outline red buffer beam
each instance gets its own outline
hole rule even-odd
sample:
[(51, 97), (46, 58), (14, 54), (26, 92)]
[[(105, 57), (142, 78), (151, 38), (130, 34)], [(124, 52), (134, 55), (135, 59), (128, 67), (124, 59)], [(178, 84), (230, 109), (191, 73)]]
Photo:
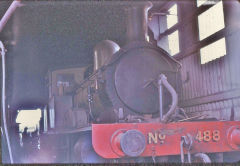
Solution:
[[(140, 156), (145, 157), (154, 155), (157, 156), (176, 155), (180, 155), (181, 151), (180, 144), (182, 138), (187, 136), (190, 140), (191, 144), (190, 153), (210, 153), (234, 151), (240, 151), (240, 122), (226, 121), (218, 121), (214, 122), (184, 122), (164, 124), (160, 123), (130, 123), (108, 124), (92, 124), (92, 143), (95, 151), (101, 156), (105, 158), (120, 158), (124, 156), (128, 156), (135, 157)], [(187, 153), (187, 148), (184, 148), (184, 153)]]

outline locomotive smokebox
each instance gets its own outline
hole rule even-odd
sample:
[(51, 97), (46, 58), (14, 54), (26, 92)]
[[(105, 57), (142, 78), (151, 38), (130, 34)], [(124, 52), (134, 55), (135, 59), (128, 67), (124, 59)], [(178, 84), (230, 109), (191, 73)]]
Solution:
[[(159, 98), (158, 87), (154, 85), (160, 74), (166, 75), (170, 84), (176, 89), (177, 72), (181, 65), (169, 55), (166, 51), (147, 42), (148, 32), (148, 26), (147, 22), (149, 9), (153, 6), (151, 2), (133, 2), (135, 3), (130, 3), (126, 6), (127, 22), (127, 44), (120, 49), (113, 57), (105, 72), (106, 86), (106, 90), (109, 98), (115, 110), (124, 110), (124, 116), (131, 114), (141, 115), (146, 114), (152, 114), (156, 115), (159, 111)], [(171, 103), (171, 97), (168, 91), (164, 88), (163, 92), (164, 100), (164, 111), (165, 113)]]
[(127, 20), (127, 42), (140, 41), (145, 41), (147, 40), (148, 32), (147, 34), (148, 29), (147, 22), (148, 14), (148, 10), (152, 7), (152, 3), (150, 2), (142, 1), (144, 2), (138, 2), (132, 3), (135, 5), (131, 5), (127, 7), (126, 6)]

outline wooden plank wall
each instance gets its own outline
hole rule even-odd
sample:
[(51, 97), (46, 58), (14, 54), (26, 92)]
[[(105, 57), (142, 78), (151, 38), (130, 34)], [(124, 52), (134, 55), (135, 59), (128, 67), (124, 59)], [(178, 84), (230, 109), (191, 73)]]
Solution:
[[(223, 92), (229, 91), (237, 88), (233, 80), (235, 78), (230, 76), (230, 67), (237, 71), (237, 66), (230, 65), (230, 63), (226, 63), (228, 58), (227, 57), (228, 55), (204, 65), (200, 65), (200, 63), (196, 55), (191, 55), (179, 61), (182, 63), (182, 71), (181, 69), (182, 78), (188, 78), (188, 80), (183, 80), (183, 84), (182, 93), (180, 99), (184, 101), (188, 101), (192, 99), (198, 99), (200, 100), (205, 97)], [(233, 108), (235, 112), (235, 116), (240, 120), (240, 98), (236, 98), (234, 99), (229, 99), (208, 103), (186, 107), (185, 108), (187, 112), (196, 113), (203, 112), (209, 114), (209, 116), (218, 118), (219, 119), (230, 119), (231, 109)]]
[[(218, 59), (212, 61), (206, 64), (201, 65), (200, 60), (200, 55), (198, 50), (194, 53), (188, 56), (178, 59), (182, 64), (182, 69), (181, 71), (183, 88), (182, 89), (182, 93), (179, 97), (181, 100), (180, 104), (185, 103), (192, 101), (192, 105), (184, 106), (185, 110), (190, 114), (205, 114), (209, 117), (214, 117), (220, 119), (230, 120), (234, 113), (235, 120), (240, 120), (240, 95), (235, 94), (235, 98), (232, 98), (232, 96), (227, 97), (223, 100), (219, 100), (218, 96), (225, 95), (226, 91), (227, 92), (237, 93), (240, 88), (240, 30), (226, 36), (227, 48), (227, 55)], [(180, 40), (180, 48), (185, 49), (192, 46), (195, 41), (196, 43), (196, 36), (198, 35), (197, 26), (196, 20), (184, 26), (184, 28), (180, 29), (181, 34), (180, 38), (185, 40)], [(232, 2), (230, 3), (224, 3), (225, 21), (226, 26), (240, 26), (240, 2)], [(179, 4), (181, 11), (181, 16), (183, 17), (188, 14), (189, 5), (194, 5), (189, 3)], [(201, 104), (202, 98), (214, 95), (209, 103), (204, 102)], [(201, 102), (193, 103), (197, 100)]]

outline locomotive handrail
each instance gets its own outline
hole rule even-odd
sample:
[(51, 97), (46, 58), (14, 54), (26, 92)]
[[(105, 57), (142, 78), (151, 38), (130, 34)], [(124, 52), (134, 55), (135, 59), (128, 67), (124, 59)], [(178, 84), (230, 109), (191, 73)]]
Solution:
[(16, 9), (18, 7), (22, 6), (21, 1), (19, 0), (14, 0), (11, 4), (7, 11), (6, 12), (3, 16), (0, 21), (0, 32), (2, 31), (5, 26), (7, 22), (10, 18)]
[(74, 88), (76, 89), (83, 88), (84, 84), (88, 82), (89, 81), (93, 81), (95, 80), (91, 80), (91, 78), (96, 77), (99, 72), (104, 70), (104, 67), (106, 66), (103, 66), (101, 67), (90, 75), (89, 77), (85, 79), (79, 84)]
[[(159, 87), (161, 87), (161, 84), (163, 84), (170, 93), (172, 98), (172, 101), (171, 106), (168, 112), (164, 115), (162, 119), (161, 118), (162, 117), (160, 117), (160, 119), (161, 121), (166, 122), (168, 121), (169, 117), (173, 114), (176, 109), (178, 102), (178, 98), (177, 94), (175, 90), (171, 85), (171, 84), (168, 83), (167, 78), (164, 74), (160, 74), (158, 82)], [(160, 105), (160, 107), (163, 107), (162, 106), (160, 101)], [(161, 112), (160, 112), (160, 116), (162, 116), (161, 115)], [(161, 111), (161, 108), (160, 108), (160, 110)], [(159, 91), (161, 91), (160, 89)]]
[(1, 102), (2, 106), (2, 115), (4, 131), (6, 138), (7, 145), (10, 159), (10, 163), (13, 164), (12, 150), (11, 148), (9, 136), (7, 124), (6, 115), (6, 72), (5, 68), (6, 70), (5, 55), (5, 51), (6, 51), (4, 46), (1, 40), (0, 43), (0, 52), (2, 59), (2, 104)]

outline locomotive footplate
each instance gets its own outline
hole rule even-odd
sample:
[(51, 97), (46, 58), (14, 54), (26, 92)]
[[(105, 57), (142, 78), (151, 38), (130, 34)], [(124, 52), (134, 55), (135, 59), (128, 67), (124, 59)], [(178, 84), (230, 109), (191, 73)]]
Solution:
[(240, 151), (240, 122), (235, 121), (217, 121), (215, 122), (185, 122), (162, 124), (164, 123), (133, 123), (111, 124), (92, 124), (92, 142), (95, 152), (104, 158), (120, 158), (126, 156), (136, 157), (139, 156), (143, 157), (152, 156), (181, 155), (181, 140), (186, 137), (191, 145), (183, 148), (183, 153), (186, 154), (190, 152), (191, 154), (196, 153), (214, 153), (219, 152)]

